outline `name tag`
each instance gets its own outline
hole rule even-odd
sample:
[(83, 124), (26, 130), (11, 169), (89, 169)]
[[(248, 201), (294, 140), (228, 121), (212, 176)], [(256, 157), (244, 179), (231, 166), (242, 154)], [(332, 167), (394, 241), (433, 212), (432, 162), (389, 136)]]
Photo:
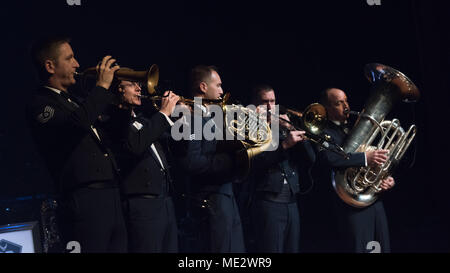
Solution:
[(135, 121), (132, 125), (138, 130), (142, 129), (143, 127), (143, 125), (137, 121)]

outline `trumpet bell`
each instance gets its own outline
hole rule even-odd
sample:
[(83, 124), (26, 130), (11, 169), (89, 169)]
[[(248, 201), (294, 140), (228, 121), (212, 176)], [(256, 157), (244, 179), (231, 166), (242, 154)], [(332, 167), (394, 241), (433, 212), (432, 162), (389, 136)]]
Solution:
[(315, 135), (319, 135), (323, 130), (325, 128), (327, 119), (326, 110), (324, 106), (318, 103), (313, 103), (308, 106), (303, 113), (302, 118), (303, 124), (306, 130), (311, 133)]
[(117, 71), (116, 72), (117, 79), (122, 80), (127, 80), (139, 82), (144, 83), (147, 89), (147, 92), (151, 95), (156, 95), (156, 87), (158, 86), (159, 76), (159, 68), (156, 64), (152, 64), (148, 71), (136, 71), (132, 69), (128, 68), (122, 68)]
[[(114, 75), (116, 79), (120, 80), (124, 80), (133, 81), (144, 83), (147, 88), (149, 95), (156, 95), (156, 88), (158, 84), (159, 76), (159, 69), (157, 65), (153, 64), (148, 71), (136, 71), (130, 68), (124, 67), (117, 70)], [(85, 77), (97, 77), (97, 72), (96, 67), (90, 67), (85, 70), (81, 73), (75, 72), (75, 75)]]
[(158, 86), (159, 76), (159, 67), (155, 64), (153, 64), (148, 71), (147, 76), (147, 89), (149, 94), (152, 95), (156, 94), (156, 87)]

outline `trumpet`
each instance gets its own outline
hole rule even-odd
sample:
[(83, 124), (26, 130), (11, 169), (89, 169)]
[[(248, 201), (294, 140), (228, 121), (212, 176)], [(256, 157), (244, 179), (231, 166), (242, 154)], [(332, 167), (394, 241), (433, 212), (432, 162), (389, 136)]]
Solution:
[[(202, 105), (206, 106), (207, 105), (211, 104), (224, 105), (227, 103), (229, 97), (229, 93), (228, 93), (226, 94), (225, 94), (224, 98), (214, 99), (202, 99)], [(169, 95), (163, 96), (165, 95), (137, 95), (142, 99), (146, 99), (152, 101), (153, 106), (159, 111), (159, 107), (157, 103), (158, 102), (163, 101), (161, 100)], [(192, 106), (196, 103), (194, 99), (189, 99), (182, 96), (179, 96), (180, 98), (178, 102), (184, 104)]]
[[(130, 68), (121, 68), (116, 71), (114, 75), (116, 79), (121, 80), (128, 80), (133, 81), (140, 82), (144, 83), (147, 89), (150, 94), (156, 94), (156, 86), (158, 85), (159, 75), (159, 70), (158, 65), (154, 64), (146, 71), (136, 71)], [(91, 67), (81, 72), (75, 72), (75, 76), (86, 77), (91, 77), (97, 75), (96, 67)]]
[[(147, 99), (151, 101), (154, 107), (158, 110), (160, 109), (157, 103), (161, 101), (165, 96), (157, 94), (157, 88), (159, 80), (159, 68), (156, 64), (152, 64), (147, 71), (136, 71), (130, 68), (121, 68), (116, 71), (114, 75), (116, 79), (121, 80), (126, 80), (143, 83), (146, 87), (147, 91), (150, 95), (138, 95), (142, 99)], [(202, 105), (215, 104), (225, 105), (229, 98), (229, 94), (225, 94), (224, 98), (214, 99), (202, 99)], [(75, 75), (82, 77), (89, 77), (97, 75), (96, 67), (91, 67), (81, 72), (75, 72)], [(192, 106), (195, 103), (193, 99), (189, 99), (181, 96), (179, 102)]]
[(307, 139), (319, 145), (322, 148), (334, 152), (347, 159), (349, 158), (349, 155), (344, 151), (342, 147), (331, 141), (331, 137), (328, 135), (323, 133), (327, 121), (326, 112), (324, 106), (318, 103), (313, 103), (308, 106), (302, 113), (296, 110), (290, 109), (280, 106), (280, 109), (290, 115), (292, 118), (299, 119), (298, 125), (291, 121), (281, 117), (275, 114), (269, 109), (269, 113), (274, 117), (280, 120), (289, 124), (294, 128), (290, 130), (305, 131), (305, 135)]

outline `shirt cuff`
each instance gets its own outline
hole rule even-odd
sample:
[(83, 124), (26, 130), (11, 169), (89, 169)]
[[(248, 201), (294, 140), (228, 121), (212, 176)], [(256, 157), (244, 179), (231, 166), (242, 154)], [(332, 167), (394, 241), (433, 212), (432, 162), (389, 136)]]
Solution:
[(363, 166), (367, 167), (367, 156), (365, 152), (364, 153), (365, 165)]
[(165, 114), (161, 112), (159, 113), (163, 114), (166, 119), (170, 125), (171, 126), (175, 125), (174, 124), (174, 122)]

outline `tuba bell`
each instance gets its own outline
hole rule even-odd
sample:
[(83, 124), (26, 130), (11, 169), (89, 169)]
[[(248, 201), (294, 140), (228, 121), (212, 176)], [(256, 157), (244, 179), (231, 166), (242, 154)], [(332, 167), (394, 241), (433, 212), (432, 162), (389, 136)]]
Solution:
[(343, 148), (346, 153), (363, 152), (381, 149), (388, 150), (387, 161), (378, 167), (371, 166), (345, 169), (336, 171), (333, 181), (333, 185), (339, 197), (346, 203), (352, 206), (360, 208), (369, 206), (377, 200), (382, 180), (389, 176), (395, 166), (399, 163), (415, 136), (417, 130), (415, 125), (411, 125), (406, 132), (400, 125), (399, 119), (383, 120), (393, 107), (395, 103), (401, 100), (405, 102), (413, 102), (419, 99), (420, 94), (418, 89), (415, 85), (407, 76), (395, 69), (382, 64), (372, 63), (365, 66), (365, 75), (372, 85), (372, 90), (370, 96), (345, 142)]

